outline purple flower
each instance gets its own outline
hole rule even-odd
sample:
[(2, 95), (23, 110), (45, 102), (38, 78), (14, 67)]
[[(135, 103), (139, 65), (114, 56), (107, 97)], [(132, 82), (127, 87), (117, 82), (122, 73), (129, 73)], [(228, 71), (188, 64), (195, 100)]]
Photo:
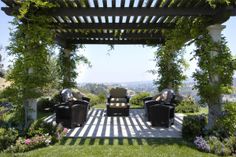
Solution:
[(210, 147), (206, 140), (201, 136), (200, 137), (196, 137), (194, 141), (194, 143), (197, 148), (198, 149), (205, 152), (210, 152)]

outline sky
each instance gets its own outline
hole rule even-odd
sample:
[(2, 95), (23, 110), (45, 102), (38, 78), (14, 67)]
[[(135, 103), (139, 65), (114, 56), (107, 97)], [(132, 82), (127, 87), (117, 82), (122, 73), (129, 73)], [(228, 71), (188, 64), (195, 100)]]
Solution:
[[(78, 52), (86, 56), (93, 66), (90, 68), (87, 66), (79, 66), (77, 70), (79, 72), (79, 76), (76, 81), (80, 83), (83, 82), (101, 83), (108, 82), (123, 82), (144, 81), (148, 81), (152, 80), (157, 76), (154, 76), (147, 71), (155, 69), (154, 54), (157, 48), (145, 47), (141, 45), (115, 45), (114, 50), (110, 50), (110, 47), (107, 45), (85, 45), (85, 49), (80, 49)], [(232, 54), (236, 56), (236, 17), (232, 17), (223, 25), (227, 25), (226, 26), (222, 33), (226, 38), (228, 45), (231, 50)], [(6, 47), (9, 43), (10, 33), (9, 29), (12, 25), (8, 22), (12, 21), (12, 17), (7, 16), (4, 12), (0, 10), (0, 46)], [(185, 60), (189, 61), (190, 68), (184, 72), (190, 78), (192, 74), (195, 70), (197, 68), (196, 63), (194, 60), (190, 62), (191, 54), (194, 48), (194, 44), (186, 48)], [(9, 63), (9, 57), (5, 53), (3, 57), (4, 59), (3, 63), (6, 67)], [(0, 1), (0, 7), (3, 7), (4, 5), (2, 1)]]

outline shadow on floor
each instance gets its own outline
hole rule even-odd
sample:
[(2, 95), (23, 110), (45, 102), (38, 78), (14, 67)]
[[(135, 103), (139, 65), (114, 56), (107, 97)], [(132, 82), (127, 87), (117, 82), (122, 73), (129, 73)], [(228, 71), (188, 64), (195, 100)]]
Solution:
[(169, 138), (171, 139), (163, 138), (141, 138), (63, 138), (60, 143), (60, 145), (149, 145), (153, 146), (164, 145), (172, 145), (176, 144), (181, 147), (181, 146), (185, 146), (192, 147), (194, 146), (190, 143), (182, 139), (176, 138)]

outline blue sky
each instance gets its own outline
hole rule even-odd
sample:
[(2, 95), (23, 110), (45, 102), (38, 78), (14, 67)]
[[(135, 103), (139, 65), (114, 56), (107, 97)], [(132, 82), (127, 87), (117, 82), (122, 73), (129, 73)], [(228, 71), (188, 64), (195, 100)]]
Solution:
[[(109, 51), (110, 47), (106, 45), (86, 45), (84, 49), (80, 50), (80, 53), (84, 54), (90, 61), (92, 65), (92, 69), (85, 66), (79, 66), (78, 70), (80, 74), (77, 80), (79, 82), (98, 82), (96, 83), (105, 82), (121, 82), (142, 81), (151, 80), (156, 77), (146, 71), (156, 68), (155, 67), (155, 63), (153, 60), (154, 57), (153, 52), (156, 51), (156, 48), (144, 47), (141, 45), (115, 45), (115, 50)], [(228, 42), (228, 45), (231, 50), (233, 55), (236, 55), (236, 17), (232, 17), (223, 25), (227, 25), (223, 33), (226, 38)], [(3, 13), (5, 12), (0, 11), (0, 44), (4, 47), (8, 45), (9, 41), (9, 29), (11, 25), (9, 22), (13, 19)], [(189, 69), (185, 72), (189, 78), (196, 68), (196, 61), (191, 61)], [(194, 48), (194, 46), (187, 47), (187, 52), (185, 56), (186, 60), (189, 60), (191, 57), (191, 52)], [(8, 56), (4, 55), (5, 60), (4, 61), (5, 65), (9, 64), (8, 61)], [(5, 6), (0, 0), (0, 7)]]

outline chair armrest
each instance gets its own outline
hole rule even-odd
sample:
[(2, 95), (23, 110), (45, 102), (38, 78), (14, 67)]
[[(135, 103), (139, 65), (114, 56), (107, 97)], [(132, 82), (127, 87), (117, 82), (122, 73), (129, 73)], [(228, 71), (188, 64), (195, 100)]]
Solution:
[(130, 100), (130, 96), (126, 96), (127, 102), (128, 104)]
[(90, 103), (88, 101), (82, 100), (77, 100), (72, 103), (74, 104), (79, 104), (88, 105)]
[(159, 101), (154, 100), (150, 100), (148, 101), (147, 102), (146, 100), (145, 105), (152, 105), (161, 104), (161, 102)]
[(111, 99), (111, 95), (107, 96), (107, 103), (110, 103)]
[(144, 101), (149, 101), (153, 99), (153, 97), (145, 97), (143, 100), (144, 104), (146, 102)]
[(86, 97), (82, 97), (82, 100), (89, 102), (90, 102), (90, 98)]

